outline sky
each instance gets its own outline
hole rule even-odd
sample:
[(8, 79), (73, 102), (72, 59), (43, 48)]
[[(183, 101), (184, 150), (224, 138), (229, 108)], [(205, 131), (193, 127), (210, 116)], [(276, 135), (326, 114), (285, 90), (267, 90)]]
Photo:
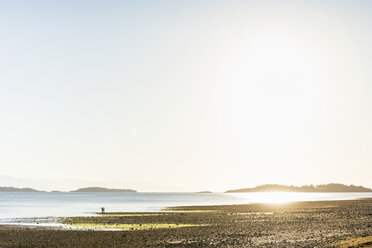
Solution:
[[(265, 1), (210, 0), (168, 1), (86, 1), (82, 0), (52, 1), (4, 1), (0, 5), (0, 175), (15, 177), (54, 180), (82, 180), (106, 182), (139, 182), (137, 190), (152, 191), (195, 191), (204, 190), (221, 191), (270, 183), (301, 185), (337, 182), (372, 187), (372, 31), (372, 2), (365, 0)], [(117, 187), (126, 187), (125, 183), (118, 183)]]

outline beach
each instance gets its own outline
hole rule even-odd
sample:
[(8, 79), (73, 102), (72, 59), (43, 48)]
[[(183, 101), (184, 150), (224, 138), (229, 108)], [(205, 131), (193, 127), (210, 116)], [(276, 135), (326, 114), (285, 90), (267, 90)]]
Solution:
[(175, 207), (166, 209), (166, 211), (155, 213), (107, 213), (99, 216), (62, 218), (58, 221), (67, 224), (67, 228), (41, 226), (5, 225), (0, 225), (0, 247), (144, 247), (372, 247), (372, 199), (361, 199), (359, 200), (331, 201), (301, 202), (278, 204), (261, 204)]

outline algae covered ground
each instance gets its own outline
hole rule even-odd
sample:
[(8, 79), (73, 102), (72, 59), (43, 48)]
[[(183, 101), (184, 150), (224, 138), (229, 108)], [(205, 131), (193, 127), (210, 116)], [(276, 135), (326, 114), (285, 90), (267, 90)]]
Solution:
[[(185, 223), (175, 222), (171, 220), (173, 218), (164, 218), (174, 214), (154, 213), (113, 213), (103, 214), (103, 215), (87, 217), (78, 217), (60, 218), (59, 222), (66, 225), (84, 230), (125, 230), (129, 231), (138, 230), (151, 230), (156, 229), (179, 228), (190, 227), (205, 226), (205, 224), (199, 224)], [(170, 219), (170, 221), (166, 220)]]
[(4, 248), (13, 247), (371, 247), (372, 227), (372, 198), (363, 200), (311, 202), (301, 202), (285, 204), (261, 204), (217, 206), (182, 207), (167, 209), (170, 211), (154, 213), (111, 213), (98, 216), (63, 218), (59, 220), (72, 229), (39, 228), (23, 226), (0, 226), (0, 247)]

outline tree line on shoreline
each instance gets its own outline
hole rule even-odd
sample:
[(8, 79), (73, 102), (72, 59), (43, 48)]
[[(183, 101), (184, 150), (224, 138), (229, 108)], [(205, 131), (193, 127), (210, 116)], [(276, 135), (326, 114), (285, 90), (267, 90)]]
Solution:
[[(334, 183), (328, 184), (314, 185), (292, 186), (276, 184), (268, 184), (260, 185), (255, 187), (238, 189), (229, 190), (224, 193), (236, 193), (259, 192), (372, 192), (372, 189), (361, 186), (340, 184)], [(100, 187), (88, 187), (84, 188), (80, 188), (69, 192), (137, 192), (136, 190), (130, 189), (112, 189)], [(0, 187), (0, 192), (46, 192), (30, 188), (3, 187)], [(208, 191), (202, 191), (199, 193), (213, 193)], [(60, 192), (58, 191), (51, 191), (54, 192)]]
[(329, 184), (325, 184), (315, 185), (291, 186), (276, 184), (265, 184), (250, 188), (246, 188), (231, 190), (226, 191), (226, 193), (231, 193), (254, 192), (372, 192), (372, 189), (361, 186), (352, 185), (348, 185), (335, 183), (331, 183)]

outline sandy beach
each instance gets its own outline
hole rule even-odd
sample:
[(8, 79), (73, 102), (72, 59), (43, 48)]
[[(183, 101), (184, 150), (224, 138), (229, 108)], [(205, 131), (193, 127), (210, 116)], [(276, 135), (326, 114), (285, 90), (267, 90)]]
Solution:
[(362, 200), (338, 201), (302, 202), (282, 204), (262, 204), (182, 207), (170, 208), (165, 212), (157, 213), (108, 213), (103, 216), (62, 218), (60, 221), (71, 225), (71, 229), (64, 229), (47, 227), (0, 225), (0, 247), (144, 247), (372, 247), (372, 199), (360, 199)]

